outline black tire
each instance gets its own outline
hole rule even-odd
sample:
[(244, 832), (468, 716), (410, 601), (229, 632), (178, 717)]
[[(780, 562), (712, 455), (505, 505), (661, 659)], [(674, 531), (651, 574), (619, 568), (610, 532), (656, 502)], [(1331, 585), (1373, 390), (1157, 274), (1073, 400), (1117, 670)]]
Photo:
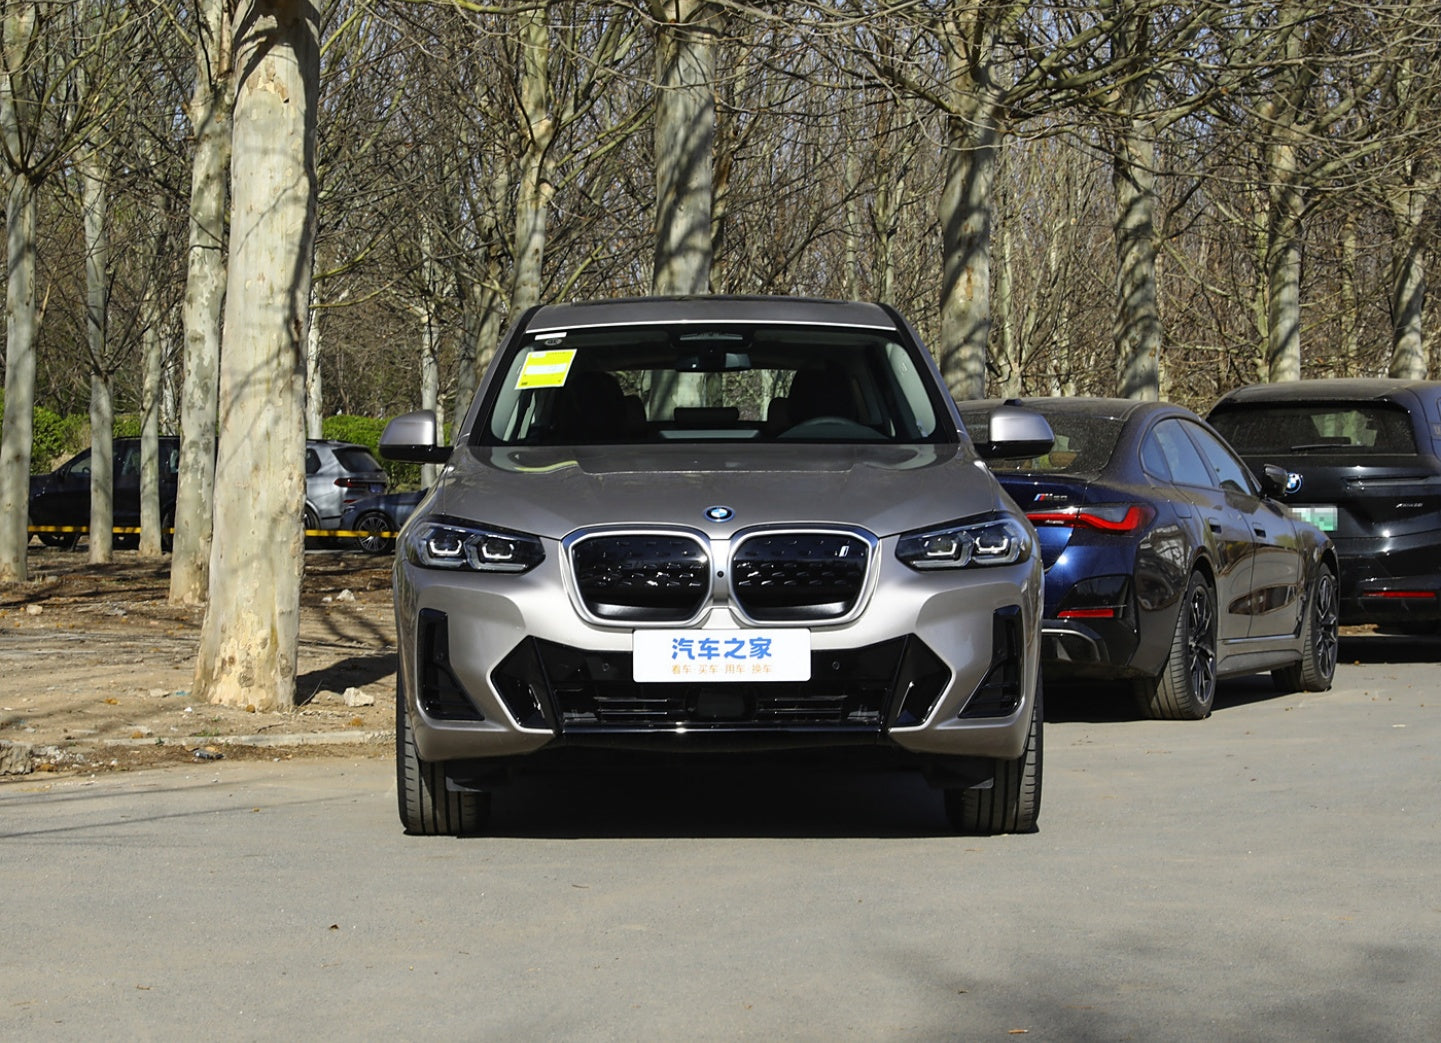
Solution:
[(398, 808), (400, 820), (407, 834), (434, 836), (442, 835), (463, 836), (481, 834), (489, 820), (490, 798), (488, 793), (448, 790), (442, 765), (420, 760), (411, 730), (404, 692), (398, 685), (396, 700), (396, 759)]
[(169, 553), (173, 551), (174, 537), (174, 512), (173, 507), (165, 510), (162, 514), (160, 525), (160, 544), (162, 553)]
[(374, 555), (389, 553), (394, 547), (394, 539), (380, 534), (394, 531), (393, 522), (381, 511), (368, 511), (354, 521), (353, 530), (365, 534), (353, 538), (355, 545), (361, 552)]
[(75, 548), (79, 540), (79, 533), (73, 532), (43, 532), (37, 534), (42, 544), (46, 546), (64, 550), (70, 550)]
[(1159, 677), (1139, 679), (1135, 687), (1136, 702), (1142, 714), (1153, 719), (1176, 720), (1202, 720), (1210, 715), (1215, 695), (1217, 675), (1217, 638), (1216, 597), (1208, 581), (1199, 573), (1193, 573), (1179, 608), (1171, 649)]
[(1273, 684), (1282, 693), (1304, 691), (1318, 692), (1330, 690), (1337, 665), (1339, 646), (1338, 628), (1339, 612), (1339, 598), (1336, 578), (1330, 567), (1323, 563), (1319, 567), (1302, 627), (1302, 657), (1299, 662), (1272, 671)]
[(996, 760), (992, 786), (986, 789), (968, 788), (951, 788), (944, 791), (945, 810), (952, 827), (959, 833), (969, 835), (992, 835), (1006, 833), (1032, 833), (1037, 831), (1042, 792), (1044, 714), (1042, 689), (1038, 680), (1027, 737), (1021, 756), (1014, 760)]

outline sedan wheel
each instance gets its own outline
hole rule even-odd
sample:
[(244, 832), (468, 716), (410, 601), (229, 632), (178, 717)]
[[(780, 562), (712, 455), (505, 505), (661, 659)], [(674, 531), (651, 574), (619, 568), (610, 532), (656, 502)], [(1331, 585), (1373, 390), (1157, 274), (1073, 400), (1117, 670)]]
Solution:
[(1336, 578), (1330, 568), (1323, 564), (1318, 571), (1302, 630), (1302, 657), (1300, 662), (1272, 671), (1273, 682), (1278, 690), (1288, 693), (1300, 691), (1327, 691), (1331, 686), (1338, 660), (1339, 644), (1338, 634), (1339, 600)]
[(383, 534), (395, 531), (392, 521), (382, 512), (370, 511), (357, 518), (353, 526), (353, 530), (363, 534), (353, 538), (357, 547), (362, 552), (375, 555), (383, 554), (391, 551), (394, 545), (394, 539)]
[(1137, 702), (1142, 713), (1150, 718), (1174, 720), (1200, 720), (1210, 715), (1216, 688), (1216, 624), (1215, 595), (1205, 577), (1197, 572), (1191, 576), (1177, 619), (1170, 654), (1159, 677), (1139, 680), (1136, 686)]

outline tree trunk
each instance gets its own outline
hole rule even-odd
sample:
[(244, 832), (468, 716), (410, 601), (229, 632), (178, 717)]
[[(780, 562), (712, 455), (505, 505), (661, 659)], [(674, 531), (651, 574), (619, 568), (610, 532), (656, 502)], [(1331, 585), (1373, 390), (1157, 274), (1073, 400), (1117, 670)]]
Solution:
[(1000, 360), (997, 394), (1002, 398), (1019, 397), (1024, 393), (1022, 347), (1016, 328), (1013, 286), (1012, 236), (1009, 222), (1003, 222), (996, 237), (996, 252), (992, 308), (997, 334), (997, 347)]
[(651, 0), (651, 11), (658, 21), (656, 47), (658, 85), (655, 122), (656, 220), (652, 291), (657, 294), (703, 294), (709, 292), (712, 260), (713, 144), (715, 129), (715, 103), (714, 82), (716, 14), (707, 0)]
[(1429, 238), (1423, 230), (1427, 206), (1434, 187), (1426, 176), (1413, 176), (1406, 187), (1394, 190), (1388, 202), (1394, 220), (1391, 304), (1392, 328), (1392, 352), (1388, 372), (1391, 377), (1415, 380), (1423, 379), (1427, 376), (1428, 363), (1423, 324), (1424, 307), (1427, 290), (1425, 258)]
[(200, 639), (195, 682), (196, 694), (211, 702), (264, 709), (294, 706), (300, 595), (303, 566), (304, 450), (304, 358), (315, 228), (315, 154), (319, 59), (316, 10), (303, 0), (244, 0), (237, 11), (234, 40), (238, 72), (231, 171), (232, 220), (220, 386), (220, 421), (210, 594)]
[(140, 487), (140, 534), (137, 554), (142, 558), (159, 558), (162, 553), (162, 513), (159, 501), (159, 468), (160, 390), (163, 364), (162, 323), (153, 289), (142, 302), (143, 325), (142, 342), (144, 366), (142, 397), (142, 433)]
[(1000, 134), (994, 107), (977, 98), (970, 114), (946, 116), (945, 173), (939, 212), (943, 254), (939, 304), (940, 322), (937, 350), (940, 369), (953, 396), (962, 400), (984, 397), (990, 329), (990, 259), (991, 213), (990, 202)]
[(1116, 208), (1114, 238), (1117, 261), (1117, 319), (1115, 329), (1115, 344), (1120, 371), (1119, 394), (1128, 399), (1155, 401), (1160, 397), (1159, 361), (1163, 334), (1157, 301), (1154, 220), (1156, 201), (1155, 178), (1155, 147), (1150, 126), (1143, 121), (1130, 121), (1125, 128), (1114, 160), (1113, 175)]
[(312, 439), (323, 439), (323, 378), (320, 363), (322, 336), (323, 312), (312, 307), (310, 311), (305, 350), (305, 425), (306, 437)]
[(184, 302), (185, 360), (181, 413), (181, 447), (171, 566), (169, 601), (174, 604), (200, 605), (208, 594), (216, 449), (216, 427), (222, 310), (226, 283), (225, 233), (226, 211), (226, 179), (230, 148), (230, 28), (225, 16), (227, 0), (201, 0), (201, 31), (197, 46), (197, 81), (189, 113), (196, 140), (192, 159), (187, 281)]
[(19, 583), (27, 578), (29, 478), (33, 438), (33, 416), (36, 370), (35, 341), (38, 323), (35, 294), (36, 260), (36, 203), (34, 186), (26, 175), (14, 173), (11, 178), (6, 214), (7, 264), (5, 396), (0, 444), (0, 584)]
[(1272, 382), (1298, 380), (1301, 376), (1301, 341), (1300, 288), (1302, 261), (1301, 234), (1303, 218), (1303, 195), (1295, 177), (1295, 149), (1289, 145), (1278, 146), (1273, 159), (1272, 204), (1268, 221), (1266, 261), (1267, 306), (1267, 381)]
[(91, 431), (89, 532), (88, 537), (88, 559), (93, 565), (113, 561), (113, 500), (114, 478), (113, 429), (113, 395), (108, 375), (92, 371), (90, 378), (89, 422)]
[(520, 11), (517, 28), (521, 49), (520, 115), (524, 134), (518, 191), (515, 207), (514, 268), (511, 297), (511, 312), (517, 315), (539, 301), (542, 282), (542, 266), (546, 243), (548, 214), (554, 192), (549, 157), (556, 126), (549, 110), (549, 40), (548, 7), (542, 4)]
[(109, 352), (107, 343), (108, 287), (107, 177), (100, 159), (92, 150), (83, 155), (79, 163), (85, 243), (86, 319), (86, 339), (91, 368), (90, 387), (91, 466), (88, 559), (93, 564), (109, 563), (113, 558), (113, 499), (114, 477), (113, 437), (113, 397), (110, 383)]

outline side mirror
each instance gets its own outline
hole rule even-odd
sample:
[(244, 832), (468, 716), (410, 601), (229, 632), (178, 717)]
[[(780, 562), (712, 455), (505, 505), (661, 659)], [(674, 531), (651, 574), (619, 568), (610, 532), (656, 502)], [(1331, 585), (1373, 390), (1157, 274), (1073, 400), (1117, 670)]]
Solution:
[(1023, 459), (1042, 455), (1050, 451), (1054, 443), (1054, 434), (1047, 420), (1040, 414), (1019, 406), (1001, 405), (989, 414), (987, 442), (976, 442), (976, 450), (983, 459)]
[(380, 454), (388, 459), (425, 463), (445, 463), (450, 458), (451, 447), (437, 445), (437, 423), (435, 413), (429, 410), (420, 410), (393, 418), (387, 425), (382, 434), (379, 444)]
[(1289, 480), (1288, 472), (1283, 468), (1274, 464), (1265, 464), (1262, 468), (1262, 472), (1258, 477), (1261, 488), (1264, 494), (1270, 497), (1279, 497), (1285, 490)]

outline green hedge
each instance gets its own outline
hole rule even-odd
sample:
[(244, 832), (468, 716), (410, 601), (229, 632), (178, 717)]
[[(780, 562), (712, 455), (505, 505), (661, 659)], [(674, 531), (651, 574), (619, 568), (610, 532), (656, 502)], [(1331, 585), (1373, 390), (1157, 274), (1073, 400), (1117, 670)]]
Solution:
[(421, 479), (421, 468), (419, 464), (387, 459), (380, 455), (378, 448), (380, 439), (388, 420), (352, 415), (340, 414), (323, 418), (322, 433), (326, 439), (350, 442), (366, 446), (375, 454), (389, 476), (391, 492), (419, 488)]
[[(31, 473), (38, 474), (48, 473), (55, 466), (84, 448), (86, 443), (87, 419), (82, 417), (63, 416), (43, 407), (36, 407), (32, 417), (33, 432), (31, 459)], [(0, 389), (0, 421), (4, 421), (4, 391)]]

